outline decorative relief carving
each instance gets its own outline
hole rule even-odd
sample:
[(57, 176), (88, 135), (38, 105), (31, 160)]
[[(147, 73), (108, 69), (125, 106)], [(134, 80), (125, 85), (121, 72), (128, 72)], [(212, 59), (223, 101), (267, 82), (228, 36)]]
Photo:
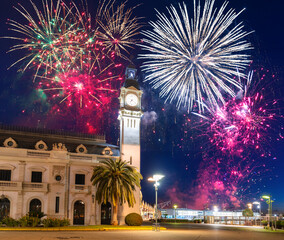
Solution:
[(60, 182), (62, 182), (64, 180), (65, 166), (60, 166), (57, 165), (53, 166), (52, 176), (53, 174), (55, 181)]
[(6, 139), (3, 144), (4, 144), (5, 147), (12, 148), (16, 148), (18, 146), (16, 142), (13, 138), (10, 137)]
[(103, 149), (102, 153), (103, 155), (107, 155), (112, 156), (113, 154), (112, 150), (110, 149), (112, 148), (107, 147)]
[(54, 143), (53, 146), (52, 150), (59, 151), (67, 151), (67, 147), (66, 149), (65, 144), (61, 143)]
[(76, 151), (77, 153), (81, 153), (86, 154), (87, 153), (87, 149), (83, 144), (79, 144), (81, 145), (77, 146)]
[(41, 140), (37, 142), (35, 146), (35, 149), (38, 150), (42, 150), (46, 151), (48, 148), (45, 142)]

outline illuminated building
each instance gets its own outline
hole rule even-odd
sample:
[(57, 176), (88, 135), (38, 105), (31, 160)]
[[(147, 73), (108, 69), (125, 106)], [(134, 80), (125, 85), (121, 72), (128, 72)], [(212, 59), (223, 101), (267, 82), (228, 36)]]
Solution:
[[(125, 83), (121, 90), (119, 115), (120, 127), (120, 147), (106, 143), (104, 136), (98, 136), (83, 134), (68, 133), (61, 131), (52, 131), (28, 128), (4, 127), (0, 128), (0, 141), (2, 145), (0, 149), (0, 220), (6, 216), (18, 219), (31, 211), (42, 211), (49, 217), (60, 218), (68, 218), (72, 224), (87, 225), (110, 224), (112, 208), (110, 203), (104, 204), (98, 204), (95, 199), (96, 190), (90, 181), (94, 167), (107, 158), (116, 159), (120, 157), (140, 171), (140, 119), (142, 115), (141, 106), (141, 99), (142, 93), (136, 79), (136, 69), (129, 67), (126, 71), (126, 78)], [(140, 213), (140, 199), (139, 190), (135, 192), (136, 204), (132, 209), (126, 204), (121, 205), (118, 211), (119, 224), (124, 224), (125, 216), (131, 212)]]

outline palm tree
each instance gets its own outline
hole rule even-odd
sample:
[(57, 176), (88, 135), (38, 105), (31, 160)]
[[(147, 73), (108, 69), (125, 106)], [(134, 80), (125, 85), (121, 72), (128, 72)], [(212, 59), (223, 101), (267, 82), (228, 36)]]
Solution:
[(112, 160), (113, 159), (108, 159), (101, 162), (101, 164), (95, 167), (93, 173), (91, 180), (93, 185), (97, 187), (96, 198), (100, 205), (103, 201), (105, 205), (109, 200), (113, 206), (113, 214), (112, 225), (118, 225), (117, 215), (118, 209), (118, 204), (128, 203), (129, 207), (133, 207), (136, 202), (134, 195), (135, 187), (141, 188), (140, 184), (140, 180), (144, 177), (137, 171), (135, 167), (130, 166), (127, 162), (120, 159)]

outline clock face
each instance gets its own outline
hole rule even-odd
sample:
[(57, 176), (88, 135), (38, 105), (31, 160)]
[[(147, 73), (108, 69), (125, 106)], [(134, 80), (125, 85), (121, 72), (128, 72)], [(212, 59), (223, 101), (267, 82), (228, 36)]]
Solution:
[(134, 94), (128, 94), (126, 97), (126, 103), (130, 106), (136, 106), (138, 103), (138, 97)]

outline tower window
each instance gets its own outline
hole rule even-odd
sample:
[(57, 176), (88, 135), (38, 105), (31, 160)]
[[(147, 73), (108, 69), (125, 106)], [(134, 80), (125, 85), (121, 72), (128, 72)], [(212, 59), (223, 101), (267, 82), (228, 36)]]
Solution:
[(75, 177), (75, 184), (78, 185), (85, 185), (85, 174), (76, 174)]
[(42, 182), (42, 172), (32, 171), (31, 182), (40, 183)]
[(4, 170), (0, 169), (0, 181), (11, 181), (11, 170)]

